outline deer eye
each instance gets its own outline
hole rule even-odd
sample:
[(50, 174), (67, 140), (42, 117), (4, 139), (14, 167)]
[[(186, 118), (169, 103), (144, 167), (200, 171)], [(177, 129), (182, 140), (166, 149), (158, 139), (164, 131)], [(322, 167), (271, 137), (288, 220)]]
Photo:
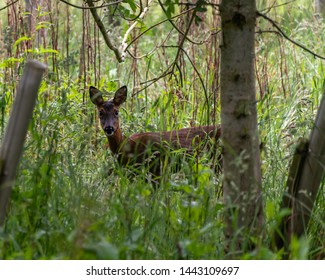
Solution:
[(116, 112), (114, 113), (117, 118), (119, 114), (119, 112), (118, 111), (114, 111)]
[(100, 118), (104, 116), (104, 111), (102, 110), (99, 111), (99, 116)]

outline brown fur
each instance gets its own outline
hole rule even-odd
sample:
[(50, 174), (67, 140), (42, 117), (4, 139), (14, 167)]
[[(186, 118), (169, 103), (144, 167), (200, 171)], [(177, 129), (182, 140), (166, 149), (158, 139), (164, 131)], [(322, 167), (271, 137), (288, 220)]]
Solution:
[(162, 132), (147, 132), (134, 134), (127, 138), (122, 133), (119, 122), (118, 115), (118, 111), (121, 104), (125, 102), (126, 98), (126, 86), (117, 90), (113, 99), (105, 102), (100, 91), (94, 87), (90, 87), (90, 97), (92, 101), (98, 108), (101, 125), (107, 136), (110, 148), (113, 154), (117, 155), (119, 163), (123, 165), (130, 165), (143, 164), (149, 160), (150, 172), (156, 176), (160, 176), (160, 158), (165, 155), (167, 150), (178, 149), (184, 149), (187, 153), (191, 153), (200, 146), (202, 142), (210, 138), (219, 139), (221, 134), (221, 130), (220, 126), (213, 126), (215, 125), (193, 127), (170, 131)]

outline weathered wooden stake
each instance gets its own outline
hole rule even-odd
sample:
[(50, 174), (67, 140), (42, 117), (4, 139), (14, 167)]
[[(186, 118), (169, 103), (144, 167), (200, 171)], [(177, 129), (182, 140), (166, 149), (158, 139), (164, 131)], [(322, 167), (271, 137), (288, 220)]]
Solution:
[(288, 208), (292, 211), (290, 215), (283, 217), (280, 226), (280, 232), (275, 232), (275, 241), (276, 245), (279, 249), (283, 247), (287, 250), (293, 235), (300, 237), (305, 233), (312, 213), (316, 198), (324, 172), (325, 166), (325, 94), (324, 92), (317, 114), (314, 127), (310, 136), (309, 141), (302, 139), (299, 142), (291, 166), (287, 183), (287, 190), (283, 197), (281, 208)]
[(9, 121), (0, 151), (0, 227), (3, 226), (5, 219), (10, 198), (12, 187), (15, 181), (16, 169), (22, 152), (25, 136), (26, 136), (29, 122), (32, 116), (33, 109), (35, 105), (37, 94), (41, 81), (43, 72), (46, 70), (47, 66), (44, 64), (34, 60), (31, 60), (26, 63), (22, 77), (19, 86), (18, 86), (16, 98), (14, 102)]

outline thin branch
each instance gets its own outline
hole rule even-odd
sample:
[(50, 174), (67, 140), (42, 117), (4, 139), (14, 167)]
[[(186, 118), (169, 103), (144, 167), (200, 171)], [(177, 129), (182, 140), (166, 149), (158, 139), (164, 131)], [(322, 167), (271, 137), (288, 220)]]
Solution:
[[(173, 75), (175, 67), (177, 67), (177, 63), (179, 55), (182, 49), (182, 47), (185, 41), (187, 35), (190, 29), (192, 23), (194, 19), (196, 13), (195, 10), (194, 11), (191, 18), (187, 28), (183, 36), (182, 40), (179, 45), (178, 48), (174, 61), (171, 65), (169, 65), (167, 69), (163, 72), (164, 73), (157, 78), (152, 79), (154, 80), (147, 81), (144, 83), (150, 83), (143, 88), (135, 93), (136, 94), (145, 89), (163, 77), (164, 77), (170, 74)], [(168, 69), (172, 68), (171, 69), (171, 70)], [(170, 20), (169, 18), (168, 20)]]
[[(195, 17), (196, 13), (195, 8), (194, 11), (192, 15), (185, 33), (182, 32), (183, 36), (182, 40), (179, 45), (174, 61), (164, 72), (161, 76), (156, 79), (156, 78), (151, 81), (146, 81), (148, 82), (152, 82), (144, 88), (140, 90), (140, 91), (148, 87), (149, 86), (154, 83), (161, 78), (174, 73), (175, 66), (176, 68), (179, 55), (182, 49), (182, 47), (184, 43), (193, 21)], [(172, 24), (174, 28), (178, 28), (173, 24)], [(171, 20), (170, 18), (166, 19), (171, 22)], [(163, 6), (161, 6), (163, 9), (165, 13), (165, 11)], [(157, 1), (161, 2), (159, 0)], [(168, 69), (172, 68), (171, 69), (171, 70)], [(126, 44), (125, 41), (124, 43)], [(127, 45), (126, 48), (127, 50)], [(130, 53), (129, 50), (128, 52)], [(139, 91), (138, 92), (135, 93), (138, 93)]]
[(195, 7), (193, 7), (176, 15), (169, 19), (168, 18), (157, 23), (151, 26), (145, 30), (140, 34), (133, 39), (128, 45), (126, 49), (126, 50), (137, 40), (146, 33), (152, 29), (163, 23), (165, 23), (167, 21), (174, 19), (195, 9)]
[[(183, 52), (189, 61), (193, 68), (195, 73), (196, 73), (199, 79), (203, 89), (205, 98), (205, 103), (203, 104), (207, 106), (207, 115), (208, 121), (209, 123), (209, 118), (210, 106), (208, 93), (206, 87), (204, 83), (204, 81), (199, 71), (192, 60), (189, 55), (182, 47), (178, 46), (164, 46), (167, 47), (174, 48), (178, 48), (178, 50)], [(177, 63), (176, 66), (177, 68)], [(180, 72), (181, 74), (181, 71)]]
[[(177, 30), (177, 32), (184, 36), (188, 41), (194, 44), (199, 45), (200, 43), (194, 41), (188, 37), (186, 36), (185, 35), (183, 31), (179, 29), (171, 19), (172, 18), (168, 18), (168, 20), (173, 27)], [(167, 14), (167, 12), (164, 6), (161, 2), (162, 1), (158, 0), (159, 3), (165, 15), (168, 17)]]
[(287, 2), (276, 5), (277, 1), (275, 0), (271, 6), (263, 9), (264, 10), (259, 11), (262, 12), (266, 13), (265, 14), (272, 10), (272, 9), (287, 5), (291, 3), (296, 1), (297, 0), (292, 0)]
[(154, 78), (154, 79), (139, 83), (142, 85), (143, 84), (147, 84), (144, 87), (137, 91), (133, 94), (131, 95), (133, 96), (137, 95), (137, 94), (146, 89), (150, 86), (155, 83), (159, 80), (164, 77), (172, 74), (172, 72), (171, 71), (167, 71), (170, 67), (171, 66), (169, 66), (166, 71), (163, 72), (159, 77)]
[(65, 0), (60, 0), (60, 2), (62, 2), (66, 4), (75, 8), (86, 10), (89, 9), (97, 9), (106, 7), (118, 4), (124, 1), (125, 0), (117, 0), (116, 2), (112, 2), (104, 4), (97, 6), (89, 7), (79, 6), (71, 3)]
[(181, 47), (177, 45), (178, 46), (165, 46), (163, 47), (170, 48), (178, 48), (178, 50), (183, 52), (186, 56), (193, 68), (196, 73), (197, 74), (203, 88), (206, 99), (207, 100), (208, 100), (208, 96), (204, 82), (202, 77), (195, 65), (193, 61), (191, 59), (188, 53)]
[(279, 32), (275, 30), (261, 30), (261, 29), (255, 32), (257, 34), (271, 33), (275, 34), (279, 36), (281, 36), (283, 35)]
[[(197, 4), (197, 3), (181, 2), (179, 2), (178, 5), (192, 6), (196, 6)], [(213, 6), (220, 7), (220, 4), (213, 3), (209, 2), (205, 2), (200, 5), (210, 6)]]
[[(147, 88), (162, 78), (163, 78), (169, 75), (173, 75), (173, 70), (170, 70), (170, 68), (174, 69), (176, 63), (176, 67), (178, 67), (176, 61), (177, 61), (175, 58), (175, 61), (167, 67), (167, 69), (159, 76), (150, 80), (144, 81), (146, 82), (141, 82), (141, 85), (146, 84), (145, 86), (133, 94), (134, 97), (136, 95)], [(177, 45), (178, 46), (164, 46), (162, 47), (169, 48), (177, 48), (184, 53), (190, 62), (194, 70), (197, 74), (199, 78), (201, 84), (203, 88), (206, 100), (208, 100), (208, 96), (206, 88), (202, 77), (198, 70), (191, 59), (188, 54), (184, 49)], [(207, 104), (208, 106), (210, 105), (208, 104)]]
[(97, 25), (103, 36), (105, 42), (109, 49), (111, 49), (114, 53), (118, 61), (119, 62), (123, 62), (124, 59), (123, 58), (120, 53), (118, 48), (115, 47), (109, 38), (103, 23), (100, 18), (95, 8), (92, 0), (86, 0), (87, 3), (90, 8), (90, 10)]
[[(182, 40), (178, 46), (162, 46), (165, 47), (169, 47), (178, 48), (175, 58), (172, 64), (170, 64), (164, 72), (158, 77), (148, 81), (141, 83), (142, 84), (147, 83), (147, 85), (146, 86), (135, 93), (136, 94), (145, 89), (160, 79), (168, 75), (173, 75), (174, 73), (175, 67), (178, 68), (177, 62), (181, 51), (185, 53), (185, 54), (188, 58), (195, 72), (197, 73), (205, 93), (205, 94), (207, 98), (207, 94), (203, 79), (202, 78), (200, 74), (186, 52), (183, 48), (184, 43), (187, 38), (187, 36), (196, 14), (196, 13), (195, 9), (191, 17), (185, 33), (181, 32), (182, 35), (183, 33), (183, 36)], [(173, 24), (172, 24), (174, 28), (178, 28)], [(165, 13), (165, 11), (163, 7), (162, 5), (162, 7)], [(168, 20), (171, 21), (170, 17)], [(159, 0), (159, 3), (161, 3)]]
[(282, 29), (275, 23), (276, 22), (264, 14), (259, 12), (257, 12), (257, 16), (259, 16), (265, 19), (270, 22), (273, 26), (281, 35), (283, 37), (289, 41), (293, 44), (299, 47), (307, 52), (311, 54), (315, 57), (319, 58), (323, 60), (325, 60), (325, 57), (317, 54), (301, 44), (297, 42), (292, 39), (282, 31)]
[[(138, 22), (136, 20), (129, 28), (125, 33), (123, 39), (122, 43), (121, 44), (121, 56), (122, 60), (124, 60), (127, 48), (128, 48), (128, 46), (126, 42), (130, 33), (134, 29)], [(139, 16), (138, 18), (142, 20), (149, 9), (149, 6), (153, 0), (149, 0), (146, 7), (144, 8), (142, 12)]]
[(174, 70), (175, 64), (176, 64), (181, 51), (183, 46), (188, 33), (189, 33), (189, 31), (191, 27), (193, 21), (196, 15), (196, 10), (193, 11), (195, 12), (193, 12), (191, 17), (187, 28), (183, 36), (179, 45), (179, 48), (178, 48), (174, 62), (174, 64), (172, 68), (172, 72), (174, 72)]
[(8, 4), (4, 7), (0, 8), (0, 12), (1, 11), (5, 9), (18, 2), (20, 0), (16, 0)]
[(157, 49), (161, 48), (169, 38), (171, 33), (172, 33), (173, 29), (172, 27), (171, 31), (168, 32), (168, 34), (164, 40), (159, 45), (155, 46), (152, 50), (141, 56), (136, 56), (129, 51), (131, 50), (126, 50), (133, 59), (141, 59), (145, 57), (147, 57), (154, 53)]

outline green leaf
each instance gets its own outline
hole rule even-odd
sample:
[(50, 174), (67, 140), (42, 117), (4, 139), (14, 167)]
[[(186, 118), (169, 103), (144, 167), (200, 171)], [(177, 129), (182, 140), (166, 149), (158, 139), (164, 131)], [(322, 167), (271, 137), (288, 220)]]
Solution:
[(21, 63), (25, 60), (22, 58), (18, 58), (10, 57), (10, 58), (3, 60), (4, 61), (0, 63), (0, 68), (14, 67), (16, 64)]
[(24, 37), (21, 37), (15, 41), (14, 46), (14, 48), (18, 46), (16, 45), (18, 45), (22, 42), (29, 41), (31, 40), (31, 38), (26, 36), (22, 36)]
[(125, 0), (126, 4), (127, 2), (134, 13), (135, 12), (137, 8), (136, 3), (135, 5), (135, 1), (131, 0)]
[(195, 15), (195, 24), (197, 25), (202, 22), (202, 19), (197, 15)]
[(171, 18), (172, 14), (175, 13), (175, 5), (177, 5), (179, 1), (178, 0), (174, 1), (170, 0), (166, 0), (165, 2), (166, 10), (166, 14), (168, 18)]
[(118, 248), (114, 245), (104, 240), (94, 244), (84, 246), (84, 250), (95, 254), (97, 259), (106, 259), (111, 260), (118, 259), (119, 257), (119, 252)]
[(206, 12), (207, 10), (206, 5), (205, 7), (206, 3), (204, 0), (199, 0), (197, 3), (195, 10), (198, 12)]
[(48, 53), (52, 53), (57, 55), (60, 53), (56, 50), (52, 49), (47, 49), (42, 48), (38, 49), (28, 49), (27, 52), (30, 53), (41, 54)]

